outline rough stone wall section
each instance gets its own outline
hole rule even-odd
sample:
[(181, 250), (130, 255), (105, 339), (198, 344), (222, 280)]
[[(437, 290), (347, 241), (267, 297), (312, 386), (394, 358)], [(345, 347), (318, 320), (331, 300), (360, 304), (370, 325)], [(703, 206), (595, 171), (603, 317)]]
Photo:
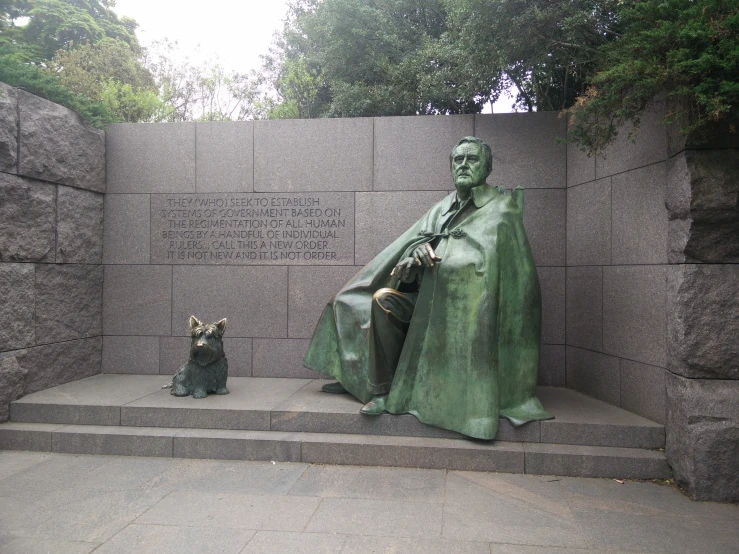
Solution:
[(666, 453), (678, 481), (689, 490), (695, 499), (739, 502), (739, 330), (739, 147), (737, 136), (718, 127), (710, 144), (696, 145), (691, 139), (671, 138), (673, 149), (667, 183), (667, 204), (669, 220), (669, 267), (667, 284), (668, 326), (667, 434)]
[(0, 316), (4, 324), (0, 327), (0, 421), (8, 420), (8, 403), (23, 395), (101, 372), (102, 359), (102, 305), (103, 283), (102, 255), (105, 178), (105, 141), (103, 132), (86, 126), (74, 112), (55, 104), (0, 83)]

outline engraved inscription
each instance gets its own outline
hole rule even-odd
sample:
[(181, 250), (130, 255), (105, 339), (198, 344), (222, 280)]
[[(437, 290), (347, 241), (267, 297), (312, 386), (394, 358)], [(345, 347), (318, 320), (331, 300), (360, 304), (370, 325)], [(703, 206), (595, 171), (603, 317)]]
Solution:
[(177, 194), (153, 195), (151, 211), (152, 233), (152, 263), (179, 264), (295, 264), (352, 265), (354, 255), (354, 209), (352, 193), (311, 193), (237, 194)]

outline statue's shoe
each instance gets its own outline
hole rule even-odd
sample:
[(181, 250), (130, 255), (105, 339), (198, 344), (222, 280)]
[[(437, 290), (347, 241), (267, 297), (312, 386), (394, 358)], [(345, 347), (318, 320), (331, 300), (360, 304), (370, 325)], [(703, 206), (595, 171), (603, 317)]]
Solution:
[(385, 403), (388, 395), (382, 395), (380, 396), (376, 396), (361, 409), (360, 408), (360, 413), (373, 416), (380, 415), (385, 412)]
[(348, 392), (338, 381), (333, 383), (329, 383), (325, 384), (320, 388), (323, 392), (335, 394), (344, 394)]

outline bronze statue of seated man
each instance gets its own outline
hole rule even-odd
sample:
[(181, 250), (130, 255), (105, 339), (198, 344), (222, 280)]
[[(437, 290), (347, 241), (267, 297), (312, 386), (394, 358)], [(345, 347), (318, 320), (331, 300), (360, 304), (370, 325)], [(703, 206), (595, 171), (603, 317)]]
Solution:
[(412, 413), (422, 422), (481, 439), (495, 438), (500, 415), (518, 425), (534, 420), (551, 419), (535, 395), (538, 369), (541, 320), (541, 292), (522, 217), (523, 193), (518, 189), (509, 193), (485, 183), (493, 165), (490, 147), (475, 137), (465, 137), (455, 146), (450, 155), (450, 168), (456, 191), (431, 208), (420, 220), (369, 263), (331, 299), (316, 327), (304, 364), (339, 381), (323, 386), (325, 392), (348, 392), (366, 404), (361, 411), (367, 415)]

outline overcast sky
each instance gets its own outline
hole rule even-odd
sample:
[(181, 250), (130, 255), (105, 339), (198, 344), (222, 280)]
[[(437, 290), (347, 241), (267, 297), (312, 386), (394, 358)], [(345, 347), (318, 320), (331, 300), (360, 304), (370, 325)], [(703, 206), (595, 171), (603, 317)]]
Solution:
[(115, 10), (119, 16), (133, 17), (139, 24), (137, 35), (142, 45), (147, 46), (153, 41), (167, 38), (172, 41), (177, 41), (185, 53), (193, 53), (199, 44), (203, 57), (218, 57), (226, 69), (243, 72), (260, 67), (259, 55), (267, 53), (274, 32), (282, 29), (282, 23), (287, 9), (285, 0), (211, 0), (196, 3), (179, 0), (117, 0)]
[[(218, 58), (226, 70), (244, 72), (261, 67), (259, 55), (267, 53), (274, 32), (280, 30), (287, 11), (287, 0), (210, 0), (203, 2), (192, 3), (181, 0), (117, 0), (115, 10), (119, 16), (130, 16), (138, 22), (137, 36), (144, 47), (154, 41), (166, 38), (179, 44), (183, 55), (193, 55), (199, 45), (201, 57), (207, 59)], [(510, 112), (511, 100), (501, 99), (494, 106), (495, 113)]]

